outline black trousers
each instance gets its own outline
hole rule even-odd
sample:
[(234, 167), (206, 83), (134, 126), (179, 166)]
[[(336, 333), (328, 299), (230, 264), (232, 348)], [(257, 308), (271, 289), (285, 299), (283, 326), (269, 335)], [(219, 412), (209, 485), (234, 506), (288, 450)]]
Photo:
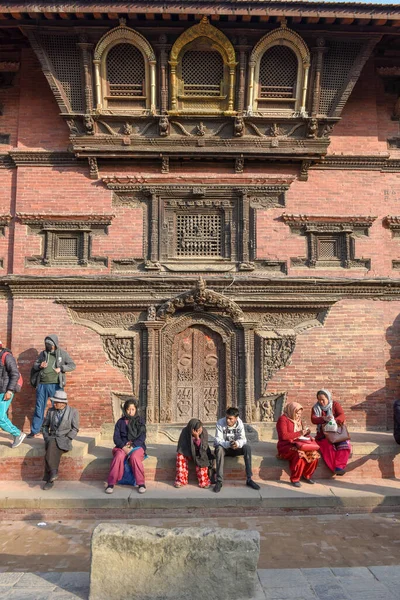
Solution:
[(45, 469), (43, 479), (44, 481), (48, 482), (51, 476), (58, 472), (59, 465), (61, 457), (65, 452), (64, 450), (60, 450), (57, 445), (55, 438), (50, 438), (46, 446), (45, 463)]
[(250, 479), (252, 476), (252, 468), (251, 464), (252, 458), (250, 445), (246, 444), (241, 448), (236, 449), (228, 448), (226, 449), (219, 445), (215, 448), (216, 464), (217, 482), (223, 483), (223, 478), (224, 460), (225, 456), (230, 456), (234, 457), (239, 456), (244, 456), (246, 475), (247, 479)]

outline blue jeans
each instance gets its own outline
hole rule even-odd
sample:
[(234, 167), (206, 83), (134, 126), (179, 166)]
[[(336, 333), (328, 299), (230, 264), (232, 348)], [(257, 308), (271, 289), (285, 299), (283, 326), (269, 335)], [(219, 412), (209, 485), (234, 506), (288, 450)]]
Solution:
[(44, 419), (44, 415), (47, 403), (48, 398), (53, 397), (56, 391), (62, 389), (58, 384), (39, 384), (36, 390), (36, 402), (35, 411), (32, 420), (31, 429), (31, 433), (36, 434), (40, 432)]
[(3, 400), (4, 396), (4, 393), (0, 395), (0, 428), (14, 436), (18, 436), (22, 433), (17, 427), (12, 424), (7, 415), (7, 412), (12, 400), (14, 395), (12, 395), (10, 400), (5, 401)]

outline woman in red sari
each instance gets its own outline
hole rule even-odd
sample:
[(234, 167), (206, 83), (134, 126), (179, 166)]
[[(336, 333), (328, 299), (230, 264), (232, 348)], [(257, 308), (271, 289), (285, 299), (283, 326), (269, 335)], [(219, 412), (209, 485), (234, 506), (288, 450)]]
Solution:
[(333, 416), (339, 426), (343, 425), (345, 421), (345, 416), (341, 405), (336, 401), (332, 401), (332, 396), (329, 390), (324, 389), (317, 392), (317, 403), (312, 407), (311, 419), (312, 423), (317, 425), (317, 431), (316, 440), (319, 444), (322, 457), (330, 470), (337, 475), (344, 475), (349, 457), (351, 452), (351, 445), (349, 441), (340, 442), (336, 444), (330, 443), (325, 437), (322, 426), (332, 418)]
[(292, 402), (287, 404), (284, 410), (284, 414), (278, 419), (276, 426), (279, 440), (277, 445), (279, 458), (285, 459), (289, 460), (290, 474), (290, 480), (295, 487), (301, 487), (300, 480), (303, 476), (305, 483), (312, 484), (316, 483), (311, 478), (317, 466), (319, 456), (318, 452), (305, 452), (298, 449), (294, 443), (296, 439), (302, 436), (307, 436), (311, 433), (309, 428), (304, 428), (301, 420), (303, 412), (303, 407), (298, 403)]

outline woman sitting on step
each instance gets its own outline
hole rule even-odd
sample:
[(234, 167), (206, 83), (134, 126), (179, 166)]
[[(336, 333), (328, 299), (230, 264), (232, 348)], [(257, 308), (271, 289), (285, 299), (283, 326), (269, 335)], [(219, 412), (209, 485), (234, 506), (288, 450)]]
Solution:
[(302, 437), (309, 436), (311, 430), (307, 427), (304, 427), (301, 420), (303, 412), (303, 407), (298, 403), (292, 402), (287, 404), (284, 410), (284, 414), (278, 419), (276, 426), (279, 441), (277, 445), (278, 453), (278, 458), (289, 460), (290, 476), (290, 480), (295, 487), (301, 487), (300, 480), (303, 476), (305, 483), (312, 484), (316, 483), (311, 478), (318, 464), (319, 454), (317, 450), (308, 451), (297, 448), (295, 441)]
[(145, 442), (146, 436), (146, 426), (143, 419), (137, 413), (137, 400), (128, 400), (124, 403), (123, 410), (123, 416), (116, 422), (114, 433), (114, 438), (115, 447), (112, 452), (113, 457), (108, 478), (108, 483), (105, 492), (109, 494), (113, 493), (115, 484), (123, 478), (125, 460), (129, 460), (132, 471), (139, 493), (146, 493), (144, 469), (143, 464), (146, 448)]
[(208, 445), (208, 432), (203, 426), (201, 421), (197, 419), (191, 419), (185, 428), (183, 428), (179, 438), (177, 450), (175, 487), (180, 488), (188, 483), (188, 461), (193, 460), (195, 467), (199, 487), (207, 489), (211, 484), (208, 473), (208, 468), (213, 458), (211, 451)]
[(321, 454), (328, 468), (337, 475), (344, 475), (351, 451), (351, 446), (349, 441), (345, 441), (334, 444), (330, 443), (326, 438), (323, 431), (323, 425), (331, 420), (333, 416), (338, 426), (344, 425), (345, 417), (342, 407), (337, 401), (333, 401), (330, 391), (323, 389), (317, 392), (317, 403), (312, 407), (311, 419), (312, 423), (317, 425), (317, 431), (316, 440), (320, 447)]

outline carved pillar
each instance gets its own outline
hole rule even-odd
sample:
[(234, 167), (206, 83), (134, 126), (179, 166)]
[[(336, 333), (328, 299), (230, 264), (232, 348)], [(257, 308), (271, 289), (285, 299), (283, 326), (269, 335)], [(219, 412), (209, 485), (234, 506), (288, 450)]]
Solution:
[(248, 424), (253, 421), (253, 412), (255, 405), (254, 374), (254, 345), (256, 322), (242, 322), (241, 325), (243, 329), (244, 339), (244, 412), (245, 420)]
[(322, 38), (318, 38), (316, 47), (312, 49), (315, 56), (316, 65), (315, 70), (314, 86), (313, 90), (312, 105), (312, 116), (316, 116), (319, 112), (319, 107), (321, 87), (321, 81), (323, 65), (323, 58), (328, 49), (325, 46), (325, 40)]
[(246, 45), (247, 41), (245, 37), (240, 39), (240, 44), (238, 48), (239, 52), (239, 83), (238, 100), (238, 104), (237, 109), (239, 114), (243, 113), (245, 105), (245, 89), (246, 67)]
[(177, 87), (176, 70), (177, 62), (175, 61), (170, 61), (171, 75), (171, 110), (176, 112), (177, 108)]
[(234, 111), (234, 91), (235, 75), (236, 63), (232, 63), (234, 64), (229, 64), (229, 85), (228, 106), (228, 112), (231, 113)]
[(81, 51), (83, 67), (84, 77), (84, 86), (85, 108), (85, 113), (90, 113), (93, 108), (92, 79), (92, 68), (91, 51), (94, 45), (83, 41), (77, 44)]
[(96, 99), (96, 107), (99, 111), (102, 107), (101, 81), (100, 70), (100, 59), (96, 59), (92, 62), (94, 63), (95, 71), (95, 77)]
[(248, 97), (248, 106), (247, 111), (250, 116), (253, 112), (254, 94), (254, 81), (255, 67), (255, 63), (254, 61), (250, 61), (249, 66), (249, 76)]
[(241, 259), (242, 263), (249, 264), (249, 200), (247, 192), (243, 191), (240, 206), (241, 217), (240, 221), (242, 230), (241, 231), (241, 242), (242, 254)]
[(148, 320), (142, 324), (146, 332), (144, 343), (145, 350), (143, 354), (144, 364), (142, 362), (142, 369), (143, 373), (142, 380), (142, 386), (146, 402), (146, 420), (148, 424), (159, 422), (160, 418), (159, 410), (160, 404), (160, 339), (159, 332), (165, 326), (165, 322), (153, 320), (153, 311), (148, 310)]
[(158, 262), (159, 258), (158, 238), (159, 206), (159, 201), (158, 197), (155, 193), (151, 193), (151, 230), (150, 235), (151, 245), (150, 260), (154, 263)]
[(302, 99), (301, 103), (300, 112), (302, 114), (306, 112), (306, 99), (307, 97), (308, 79), (310, 64), (305, 62), (304, 67), (304, 75), (302, 93)]
[(150, 67), (150, 111), (153, 116), (156, 112), (156, 62), (155, 60), (151, 60), (149, 61)]
[(162, 35), (160, 38), (160, 87), (161, 93), (160, 110), (161, 114), (165, 114), (168, 108), (168, 89), (167, 66), (168, 66), (166, 42), (167, 40), (166, 36)]

